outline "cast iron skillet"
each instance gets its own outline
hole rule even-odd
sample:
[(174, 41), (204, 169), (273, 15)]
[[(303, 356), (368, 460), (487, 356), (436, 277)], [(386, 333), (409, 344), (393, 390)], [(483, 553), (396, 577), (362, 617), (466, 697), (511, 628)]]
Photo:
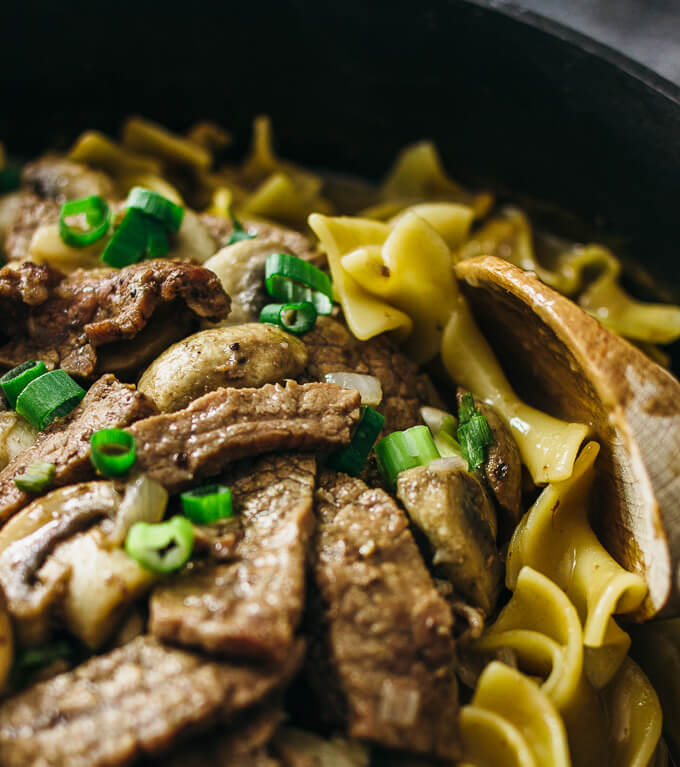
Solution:
[(670, 297), (680, 298), (677, 210), (680, 170), (680, 89), (611, 50), (546, 19), (492, 1), (452, 0), (424, 3), (396, 0), (388, 4), (351, 0), (333, 3), (298, 0), (160, 3), (149, 0), (118, 0), (114, 5), (81, 0), (45, 3), (40, 0), (9, 1), (2, 7), (0, 59), (0, 137), (14, 153), (35, 154), (47, 146), (66, 145), (83, 127), (97, 127), (115, 133), (123, 116), (136, 112), (181, 129), (197, 118), (213, 118), (234, 129), (241, 143), (247, 141), (251, 116), (263, 112), (271, 114), (283, 154), (319, 166), (377, 177), (385, 171), (398, 148), (424, 136), (436, 140), (453, 175), (469, 182), (490, 184), (501, 191), (550, 202), (575, 214), (600, 237), (619, 236), (619, 251), (643, 265)]

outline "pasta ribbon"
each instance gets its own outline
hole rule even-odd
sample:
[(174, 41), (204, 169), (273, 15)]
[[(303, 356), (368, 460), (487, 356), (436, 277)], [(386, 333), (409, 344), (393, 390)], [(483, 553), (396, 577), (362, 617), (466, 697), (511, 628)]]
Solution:
[(613, 331), (631, 340), (648, 344), (668, 344), (680, 338), (680, 306), (636, 301), (620, 287), (621, 262), (609, 249), (597, 244), (567, 247), (557, 254), (551, 267), (544, 265), (536, 257), (531, 227), (527, 216), (516, 208), (505, 208), (499, 216), (488, 220), (457, 252), (458, 261), (484, 254), (493, 255), (504, 259), (523, 269), (535, 272), (542, 281), (565, 295), (575, 298), (581, 307)]
[(115, 178), (121, 175), (128, 175), (149, 173), (155, 175), (160, 175), (162, 171), (161, 163), (157, 160), (122, 147), (98, 131), (87, 131), (80, 136), (69, 152), (68, 158), (74, 161), (83, 163), (95, 168), (105, 171)]
[(462, 709), (460, 721), (465, 760), (479, 767), (530, 767), (546, 765), (553, 767), (569, 767), (570, 761), (566, 733), (561, 718), (547, 695), (533, 682), (517, 671), (495, 660), (487, 666), (481, 675), (471, 703)]
[(594, 463), (599, 451), (598, 443), (590, 442), (584, 448), (576, 461), (571, 477), (565, 481), (551, 483), (542, 493), (515, 530), (508, 549), (506, 583), (511, 590), (516, 587), (521, 569), (527, 564), (547, 576), (563, 589), (574, 604), (584, 627), (584, 643), (587, 649), (584, 658), (586, 673), (592, 684), (599, 689), (610, 681), (628, 651), (630, 639), (613, 621), (612, 614), (630, 612), (639, 607), (646, 595), (646, 584), (640, 576), (626, 571), (611, 557), (598, 540), (588, 523), (588, 499), (594, 480)]
[(212, 165), (213, 159), (212, 153), (203, 146), (188, 138), (174, 134), (163, 127), (140, 117), (131, 117), (126, 120), (122, 130), (123, 146), (141, 154), (157, 158), (164, 164), (187, 167), (197, 171), (206, 170)]
[(535, 483), (540, 484), (565, 480), (570, 476), (580, 446), (590, 430), (585, 424), (568, 423), (535, 409), (522, 402), (512, 389), (488, 343), (477, 326), (463, 297), (458, 296), (454, 309), (444, 331), (441, 348), (442, 361), (452, 379), (494, 407), (507, 423), (519, 448), (521, 456)]
[(30, 260), (37, 263), (47, 263), (65, 273), (70, 273), (80, 268), (89, 269), (101, 267), (100, 257), (107, 243), (107, 239), (103, 238), (84, 248), (71, 247), (63, 241), (59, 233), (59, 224), (51, 224), (38, 227), (34, 233), (30, 242), (28, 252)]
[(398, 156), (379, 192), (380, 202), (361, 213), (366, 217), (382, 219), (390, 218), (405, 208), (417, 203), (431, 201), (447, 201), (461, 203), (474, 209), (476, 218), (485, 217), (493, 203), (493, 197), (489, 193), (471, 194), (458, 184), (447, 177), (441, 159), (433, 142), (424, 141), (405, 148)]
[(388, 223), (393, 227), (411, 213), (415, 214), (426, 221), (443, 239), (451, 250), (457, 249), (467, 237), (474, 218), (474, 211), (471, 207), (456, 203), (436, 202), (412, 205), (390, 219)]

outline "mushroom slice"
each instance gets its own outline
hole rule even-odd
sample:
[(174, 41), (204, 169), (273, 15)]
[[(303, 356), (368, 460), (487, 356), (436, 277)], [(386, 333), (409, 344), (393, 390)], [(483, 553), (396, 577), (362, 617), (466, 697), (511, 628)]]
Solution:
[(510, 374), (517, 373), (515, 383), (539, 406), (549, 404), (550, 411), (563, 418), (589, 423), (602, 446), (600, 469), (600, 503), (593, 523), (605, 545), (621, 565), (646, 577), (649, 595), (635, 617), (642, 620), (658, 613), (670, 614), (680, 608), (680, 382), (637, 349), (607, 329), (566, 298), (540, 282), (535, 276), (495, 257), (482, 257), (458, 263), (454, 268), (480, 324)]
[(275, 383), (299, 376), (307, 364), (308, 352), (304, 343), (292, 335), (276, 327), (260, 323), (247, 323), (242, 325), (206, 329), (177, 342), (161, 354), (144, 372), (137, 388), (153, 400), (161, 412), (173, 412), (186, 407), (195, 399), (220, 387), (257, 388), (268, 383)]
[(453, 584), (454, 588), (487, 615), (493, 611), (500, 591), (503, 568), (495, 545), (496, 521), (492, 503), (479, 479), (467, 471), (463, 461), (456, 459), (441, 459), (424, 466), (417, 467), (401, 472), (397, 482), (397, 494), (415, 525), (426, 535), (434, 551), (433, 564), (440, 573)]

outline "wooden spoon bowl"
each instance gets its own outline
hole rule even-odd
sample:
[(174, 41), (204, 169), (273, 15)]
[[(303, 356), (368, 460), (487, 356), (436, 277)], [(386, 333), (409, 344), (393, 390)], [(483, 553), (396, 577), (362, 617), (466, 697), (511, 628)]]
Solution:
[(608, 330), (571, 301), (540, 282), (536, 276), (495, 257), (482, 257), (459, 262), (454, 269), (477, 319), (519, 393), (530, 402), (561, 418), (588, 423), (602, 447), (599, 463), (600, 481), (591, 513), (592, 522), (601, 540), (621, 565), (644, 576), (650, 593), (635, 618), (641, 620), (656, 615), (680, 615), (680, 382), (628, 342)]

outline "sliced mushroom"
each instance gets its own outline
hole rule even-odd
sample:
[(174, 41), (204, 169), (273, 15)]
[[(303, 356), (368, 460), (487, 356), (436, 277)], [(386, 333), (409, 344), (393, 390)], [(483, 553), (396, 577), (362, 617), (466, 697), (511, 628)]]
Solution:
[(437, 571), (451, 582), (456, 590), (488, 615), (493, 611), (500, 591), (503, 569), (495, 544), (495, 513), (490, 499), (480, 480), (468, 471), (463, 460), (443, 459), (423, 466), (410, 469), (400, 473), (397, 484), (397, 494), (415, 525), (426, 535), (434, 551), (433, 563)]
[[(153, 574), (142, 568), (121, 549), (110, 545), (109, 536), (117, 520), (117, 514), (124, 509), (124, 486), (117, 487), (112, 481), (82, 483), (58, 489), (35, 501), (12, 519), (0, 532), (0, 584), (4, 590), (20, 644), (31, 646), (46, 643), (54, 624), (61, 621), (66, 628), (93, 649), (98, 648), (115, 628), (128, 606), (151, 586), (154, 580)], [(144, 510), (143, 518), (159, 521), (164, 511), (166, 495), (161, 489), (163, 503), (155, 503), (149, 518), (149, 510)]]
[(92, 169), (85, 165), (52, 154), (48, 154), (25, 166), (22, 175), (23, 182), (30, 187), (39, 197), (52, 198), (60, 202), (95, 195), (110, 198), (114, 196), (114, 185), (108, 175), (101, 171)]
[(607, 548), (624, 567), (644, 575), (650, 592), (636, 617), (642, 619), (659, 613), (672, 614), (680, 610), (680, 382), (626, 341), (612, 333), (570, 301), (541, 283), (535, 276), (495, 257), (483, 257), (457, 263), (456, 273), (483, 329), (523, 395), (561, 417), (589, 423), (601, 446), (599, 501), (593, 522)]
[(15, 456), (32, 445), (37, 435), (36, 431), (27, 420), (12, 410), (0, 412), (0, 470), (4, 468)]
[(258, 320), (260, 311), (267, 301), (264, 283), (265, 262), (270, 254), (289, 250), (279, 241), (258, 236), (229, 245), (223, 248), (205, 262), (204, 266), (217, 274), (225, 291), (231, 298), (231, 312), (228, 318), (220, 322), (217, 326), (234, 325)]
[(259, 387), (267, 383), (275, 383), (300, 375), (307, 364), (307, 346), (297, 338), (273, 326), (259, 323), (249, 323), (230, 327), (219, 327), (201, 331), (173, 345), (157, 358), (142, 375), (137, 388), (152, 399), (162, 412), (171, 412), (184, 408), (193, 400), (220, 387)]

